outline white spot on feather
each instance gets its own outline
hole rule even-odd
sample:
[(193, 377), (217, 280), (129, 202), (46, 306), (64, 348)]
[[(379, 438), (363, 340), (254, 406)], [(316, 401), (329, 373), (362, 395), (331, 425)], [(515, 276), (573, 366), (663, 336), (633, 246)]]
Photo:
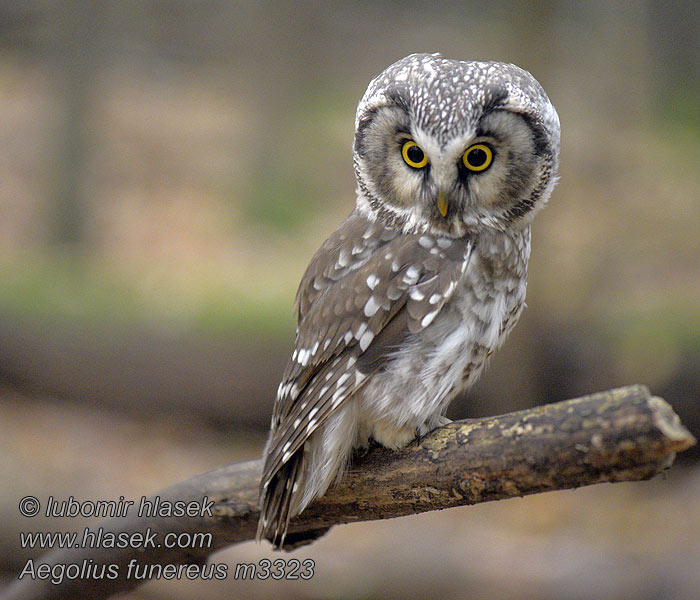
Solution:
[(374, 274), (370, 274), (367, 278), (366, 282), (368, 287), (372, 290), (376, 287), (380, 280), (380, 278)]
[(360, 347), (363, 352), (365, 351), (372, 341), (374, 337), (374, 335), (371, 331), (367, 331), (362, 337), (359, 342), (360, 343)]
[(357, 329), (354, 334), (354, 336), (358, 341), (362, 336), (367, 328), (367, 322), (362, 322)]
[(332, 401), (332, 409), (336, 408), (344, 398), (347, 388), (341, 387), (333, 394)]
[(339, 255), (338, 261), (337, 263), (339, 267), (343, 268), (349, 265), (350, 261), (350, 254), (346, 248), (342, 248)]
[(374, 296), (371, 296), (365, 305), (364, 309), (364, 313), (366, 317), (371, 317), (375, 315), (379, 309), (381, 305), (377, 301)]
[(422, 327), (426, 327), (432, 322), (439, 311), (436, 310), (425, 315), (421, 321), (421, 325)]
[(424, 299), (425, 295), (422, 291), (417, 288), (412, 288), (410, 292), (409, 291), (409, 295), (413, 300), (417, 301), (420, 301)]

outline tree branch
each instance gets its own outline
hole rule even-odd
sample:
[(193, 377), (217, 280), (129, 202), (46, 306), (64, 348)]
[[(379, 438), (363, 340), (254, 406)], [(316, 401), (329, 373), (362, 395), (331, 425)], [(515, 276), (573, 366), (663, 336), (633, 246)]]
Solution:
[[(454, 422), (434, 431), (419, 441), (397, 452), (377, 447), (357, 457), (342, 484), (312, 505), (290, 524), (290, 532), (324, 529), (335, 524), (394, 517), (427, 511), (597, 483), (648, 479), (672, 464), (676, 453), (696, 443), (667, 402), (652, 396), (644, 386), (632, 386), (495, 417)], [(144, 580), (127, 577), (129, 561), (159, 565), (202, 564), (216, 549), (254, 538), (258, 515), (256, 503), (262, 461), (257, 460), (227, 466), (172, 486), (157, 494), (162, 501), (214, 501), (211, 517), (138, 517), (134, 506), (126, 517), (108, 519), (91, 529), (115, 532), (144, 532), (149, 528), (162, 540), (167, 533), (212, 533), (212, 543), (204, 548), (170, 549), (163, 546), (151, 548), (75, 548), (53, 551), (35, 560), (34, 564), (74, 564), (118, 565), (117, 579), (65, 580), (59, 585), (25, 576), (7, 591), (6, 599), (58, 599), (101, 598), (138, 586)]]

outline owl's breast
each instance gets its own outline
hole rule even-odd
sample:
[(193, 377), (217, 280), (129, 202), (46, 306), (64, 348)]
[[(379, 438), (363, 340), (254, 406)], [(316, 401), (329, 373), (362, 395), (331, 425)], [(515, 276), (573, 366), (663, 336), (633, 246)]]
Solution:
[(431, 324), (408, 338), (395, 352), (383, 370), (375, 374), (362, 393), (363, 412), (369, 420), (376, 418), (393, 422), (402, 427), (411, 426), (420, 427), (425, 423), (433, 422), (444, 413), (449, 403), (460, 390), (473, 384), (491, 353), (499, 347), (517, 320), (524, 304), (526, 288), (526, 273), (529, 250), (529, 230), (517, 236), (503, 234), (479, 241), (472, 255), (469, 265), (451, 297)]
[(530, 245), (529, 229), (518, 233), (495, 235), (479, 240), (476, 246), (473, 258), (450, 304), (468, 333), (466, 334), (477, 354), (485, 352), (489, 354), (499, 347), (517, 320), (523, 307), (526, 293), (527, 275), (527, 267)]
[(429, 359), (423, 368), (425, 377), (432, 380), (432, 385), (446, 396), (435, 400), (440, 403), (448, 402), (462, 389), (472, 385), (480, 373), (487, 359), (502, 343), (518, 319), (524, 305), (526, 291), (527, 257), (529, 250), (529, 236), (515, 245), (510, 238), (482, 241), (477, 246), (469, 266), (454, 294), (433, 326), (421, 332), (424, 338), (419, 344), (430, 349), (427, 353)]

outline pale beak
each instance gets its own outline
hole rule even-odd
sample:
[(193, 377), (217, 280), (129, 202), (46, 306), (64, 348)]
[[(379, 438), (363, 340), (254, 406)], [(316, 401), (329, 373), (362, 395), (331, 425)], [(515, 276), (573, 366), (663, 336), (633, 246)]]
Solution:
[(448, 208), (448, 200), (443, 192), (439, 193), (437, 201), (438, 209), (443, 218), (447, 216)]

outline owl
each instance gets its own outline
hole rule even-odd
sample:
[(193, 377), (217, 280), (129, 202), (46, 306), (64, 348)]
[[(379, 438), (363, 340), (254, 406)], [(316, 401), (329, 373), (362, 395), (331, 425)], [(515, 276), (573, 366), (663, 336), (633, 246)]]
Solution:
[(316, 252), (300, 282), (294, 306), (298, 323), (295, 345), (278, 390), (264, 457), (257, 539), (268, 538), (276, 548), (284, 545), (289, 521), (342, 477), (354, 450), (373, 441), (395, 450), (448, 421), (444, 416), (451, 399), (474, 383), (489, 356), (498, 348), (517, 321), (524, 305), (532, 219), (548, 200), (556, 181), (560, 136), (559, 118), (542, 87), (529, 73), (511, 64), (449, 60), (438, 54), (414, 54), (396, 62), (371, 81), (356, 111), (353, 157), (357, 186), (355, 208)]

